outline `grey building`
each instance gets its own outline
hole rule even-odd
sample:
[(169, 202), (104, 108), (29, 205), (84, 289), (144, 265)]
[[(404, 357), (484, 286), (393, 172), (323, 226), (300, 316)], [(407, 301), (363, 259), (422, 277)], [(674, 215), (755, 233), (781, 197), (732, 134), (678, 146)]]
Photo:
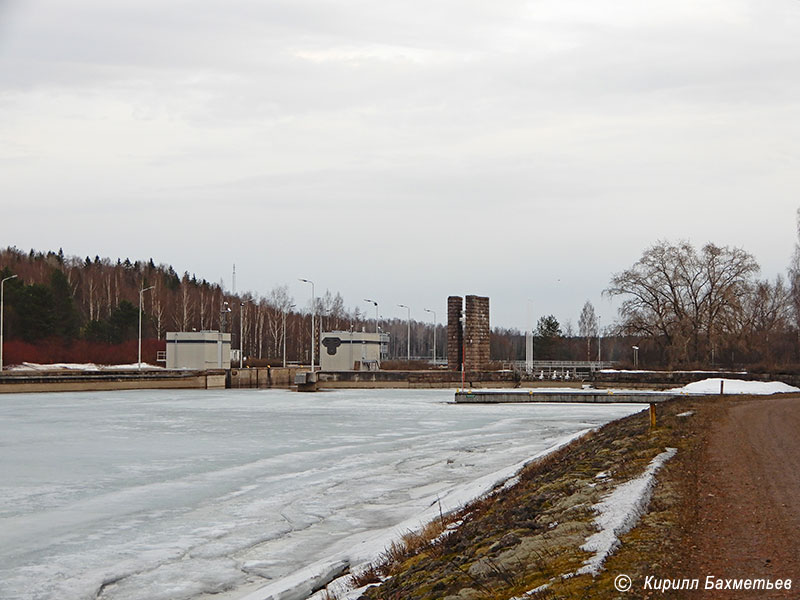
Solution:
[(320, 352), (320, 366), (322, 371), (376, 370), (380, 368), (380, 361), (387, 351), (389, 337), (387, 333), (374, 333), (347, 331), (334, 331), (321, 333)]
[(211, 369), (231, 369), (231, 334), (217, 331), (194, 331), (192, 332), (167, 332), (166, 337), (166, 368), (171, 369), (178, 369), (182, 368), (202, 370)]

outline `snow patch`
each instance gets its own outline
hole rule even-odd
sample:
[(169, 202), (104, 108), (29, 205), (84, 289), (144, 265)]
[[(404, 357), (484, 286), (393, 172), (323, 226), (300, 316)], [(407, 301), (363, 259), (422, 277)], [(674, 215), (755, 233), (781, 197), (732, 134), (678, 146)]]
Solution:
[(667, 390), (668, 392), (684, 394), (719, 394), (722, 382), (724, 394), (768, 395), (778, 393), (800, 392), (799, 388), (777, 381), (767, 382), (742, 380), (722, 378), (709, 378), (680, 387)]
[(655, 484), (655, 473), (678, 452), (676, 448), (668, 448), (652, 460), (643, 474), (637, 478), (620, 485), (592, 508), (599, 514), (594, 521), (600, 530), (588, 538), (580, 549), (594, 553), (575, 574), (596, 574), (600, 571), (606, 558), (612, 554), (620, 544), (619, 537), (632, 529), (646, 510)]
[[(96, 372), (106, 370), (139, 370), (139, 363), (112, 365), (99, 365), (92, 363), (63, 363), (41, 364), (37, 363), (23, 362), (22, 364), (9, 367), (6, 370), (19, 371), (52, 371), (63, 370), (89, 372)], [(143, 362), (140, 368), (148, 370), (164, 370), (164, 367), (149, 364)]]

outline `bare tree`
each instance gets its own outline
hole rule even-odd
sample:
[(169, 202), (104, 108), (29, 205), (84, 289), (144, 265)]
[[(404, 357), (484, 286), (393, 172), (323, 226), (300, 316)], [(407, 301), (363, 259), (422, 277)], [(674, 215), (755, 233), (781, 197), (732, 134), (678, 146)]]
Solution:
[(179, 296), (179, 302), (178, 311), (174, 318), (175, 324), (179, 331), (188, 331), (193, 317), (193, 304), (190, 292), (190, 283), (188, 274), (184, 274), (180, 287)]
[(283, 341), (285, 319), (289, 311), (293, 306), (293, 299), (290, 295), (288, 285), (284, 285), (275, 287), (271, 290), (267, 300), (267, 311), (266, 315), (267, 327), (269, 331), (273, 342), (272, 349), (272, 356), (276, 357), (282, 354), (281, 350)]
[(706, 244), (699, 253), (688, 241), (675, 245), (662, 241), (646, 250), (641, 258), (629, 269), (613, 276), (610, 287), (603, 292), (611, 296), (622, 295), (626, 297), (619, 310), (623, 332), (652, 338), (661, 347), (669, 362), (686, 362), (700, 359), (704, 351), (710, 351), (717, 336), (728, 333), (727, 323), (742, 311), (741, 299), (753, 288), (753, 278), (760, 268), (752, 255), (739, 248), (720, 247), (713, 244)]
[(587, 346), (587, 361), (591, 361), (591, 342), (593, 338), (597, 337), (598, 333), (598, 323), (596, 313), (594, 307), (588, 299), (582, 309), (579, 319), (579, 335), (586, 338)]
[(795, 328), (800, 332), (800, 208), (798, 208), (796, 216), (797, 238), (789, 269), (789, 284), (791, 299), (794, 315)]

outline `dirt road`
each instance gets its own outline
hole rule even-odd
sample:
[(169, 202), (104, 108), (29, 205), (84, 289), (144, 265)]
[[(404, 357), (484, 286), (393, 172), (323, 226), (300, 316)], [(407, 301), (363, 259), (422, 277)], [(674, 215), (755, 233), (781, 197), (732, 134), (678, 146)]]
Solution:
[(746, 578), (793, 579), (792, 591), (752, 592), (712, 592), (711, 598), (800, 598), (800, 398), (781, 397), (738, 401), (720, 409), (725, 415), (712, 426), (705, 450), (705, 460), (697, 466), (698, 486), (697, 517), (692, 540), (693, 554), (692, 561), (702, 582), (709, 574), (719, 578)]

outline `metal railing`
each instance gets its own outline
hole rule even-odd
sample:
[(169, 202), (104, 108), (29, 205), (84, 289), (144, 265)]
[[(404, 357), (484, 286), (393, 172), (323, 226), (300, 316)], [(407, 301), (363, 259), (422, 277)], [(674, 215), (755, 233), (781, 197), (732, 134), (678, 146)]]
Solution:
[[(589, 374), (602, 369), (613, 368), (616, 363), (612, 361), (569, 361), (547, 360), (533, 360), (532, 374), (541, 378), (556, 378), (563, 377), (568, 373), (574, 376)], [(528, 368), (526, 361), (512, 361), (503, 363), (503, 368), (520, 372), (526, 373)]]

